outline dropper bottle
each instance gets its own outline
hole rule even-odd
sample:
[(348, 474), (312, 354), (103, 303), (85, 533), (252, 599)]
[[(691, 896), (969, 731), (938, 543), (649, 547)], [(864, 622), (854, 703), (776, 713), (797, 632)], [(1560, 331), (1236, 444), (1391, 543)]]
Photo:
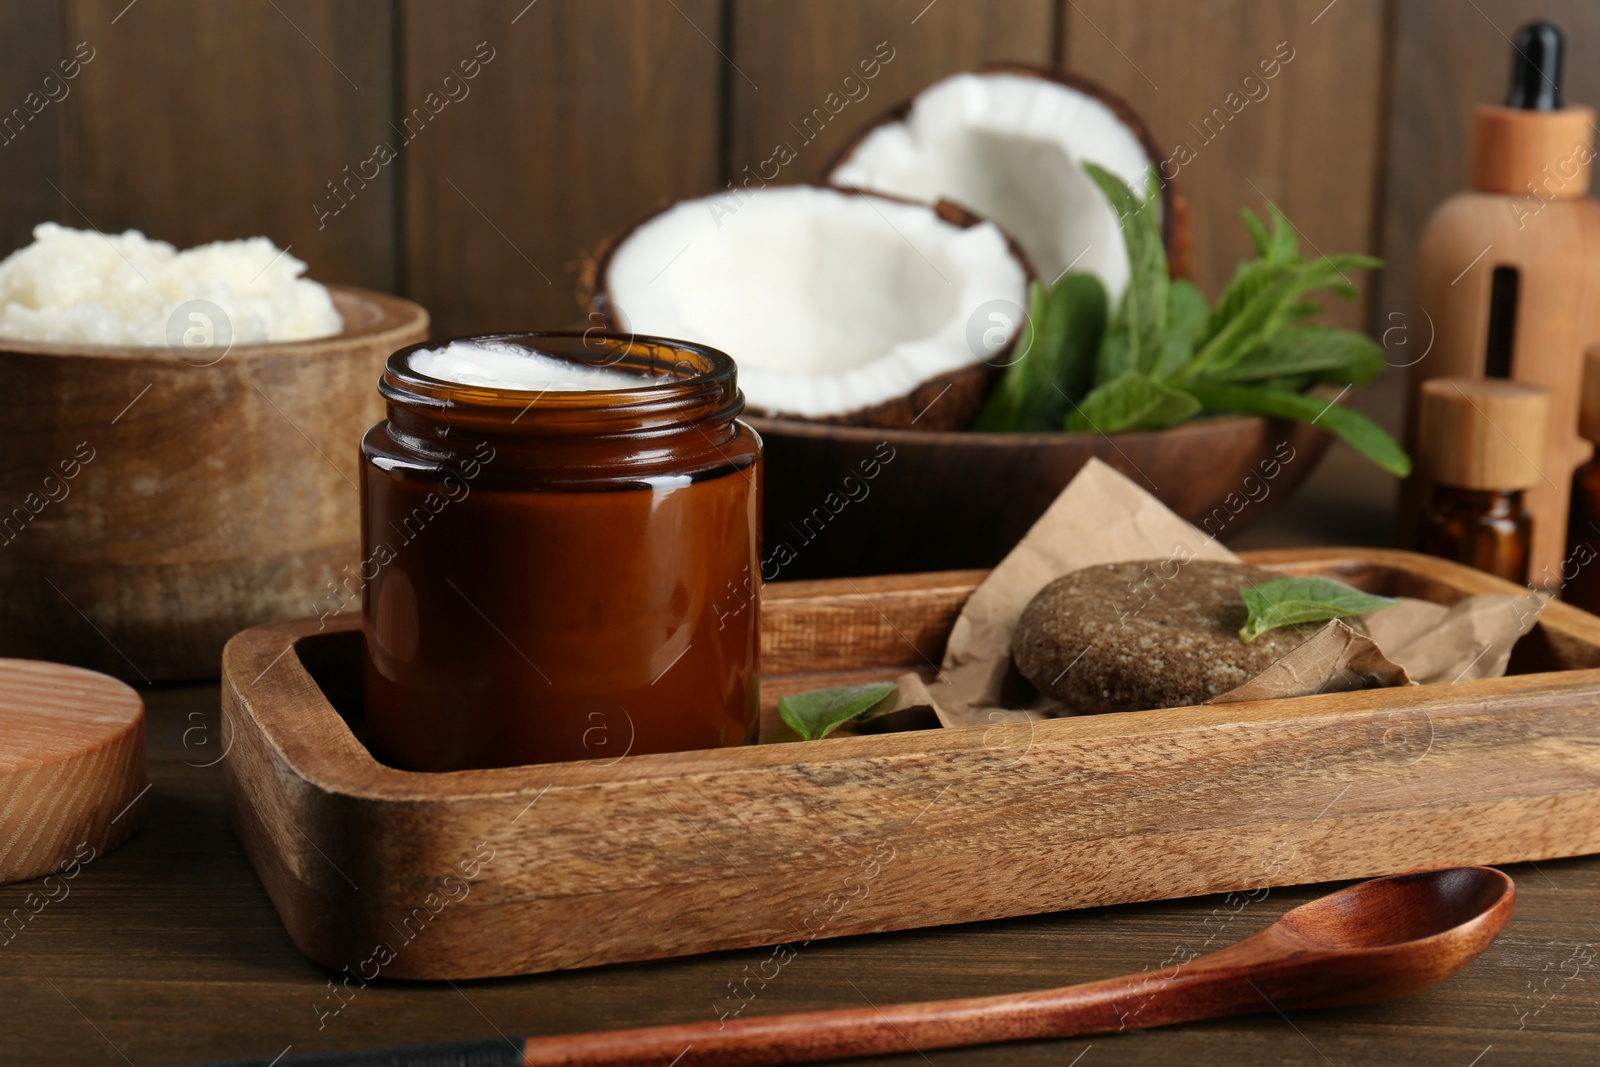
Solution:
[[(1559, 571), (1566, 551), (1568, 497), (1573, 471), (1591, 456), (1592, 447), (1577, 432), (1579, 389), (1585, 349), (1600, 342), (1600, 284), (1600, 202), (1589, 195), (1595, 164), (1595, 110), (1569, 99), (1561, 87), (1568, 57), (1562, 32), (1553, 23), (1537, 20), (1512, 35), (1510, 89), (1501, 104), (1479, 106), (1473, 120), (1469, 190), (1448, 198), (1431, 216), (1418, 242), (1415, 267), (1416, 331), (1433, 339), (1427, 355), (1411, 368), (1406, 444), (1415, 457), (1423, 448), (1418, 422), (1421, 381), (1437, 376), (1508, 379), (1549, 389), (1548, 439), (1539, 451), (1525, 450), (1543, 473), (1526, 492), (1526, 506), (1535, 518), (1529, 569), (1541, 587)], [(1402, 538), (1415, 544), (1414, 526), (1427, 497), (1426, 477), (1420, 471), (1410, 480), (1399, 518), (1411, 531)]]
[(1419, 466), (1428, 482), (1427, 499), (1418, 519), (1417, 547), (1422, 552), (1469, 565), (1520, 584), (1527, 583), (1534, 522), (1525, 503), (1525, 491), (1544, 481), (1538, 462), (1544, 457), (1550, 398), (1546, 389), (1505, 380), (1443, 377), (1432, 379), (1421, 385), (1418, 430)]

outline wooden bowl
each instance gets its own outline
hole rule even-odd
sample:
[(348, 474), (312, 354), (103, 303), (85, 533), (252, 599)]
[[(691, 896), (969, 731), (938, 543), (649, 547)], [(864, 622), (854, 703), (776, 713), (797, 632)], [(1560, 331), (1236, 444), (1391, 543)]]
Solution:
[(376, 384), (388, 354), (427, 336), (428, 315), (420, 306), (398, 298), (351, 288), (330, 287), (346, 328), (335, 337), (291, 343), (236, 345), (214, 364), (202, 365), (164, 347), (90, 346), (0, 340), (0, 655), (69, 662), (135, 681), (217, 676), (222, 646), (234, 633), (262, 622), (359, 605), (358, 449), (360, 437), (384, 413)]
[(1290, 421), (1231, 416), (1203, 419), (1166, 430), (1114, 434), (927, 432), (831, 426), (785, 419), (748, 418), (765, 441), (763, 580), (782, 580), (993, 567), (1006, 555), (1090, 457), (1100, 458), (1144, 486), (1185, 519), (1219, 537), (1237, 534), (1277, 505), (1314, 469), (1331, 439), (1323, 430)]

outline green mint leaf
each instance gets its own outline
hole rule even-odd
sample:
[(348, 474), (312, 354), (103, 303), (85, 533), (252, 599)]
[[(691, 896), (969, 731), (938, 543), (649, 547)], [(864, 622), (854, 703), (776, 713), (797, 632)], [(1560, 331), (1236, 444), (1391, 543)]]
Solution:
[(1271, 238), (1266, 252), (1258, 254), (1271, 262), (1281, 264), (1292, 264), (1299, 261), (1299, 254), (1297, 232), (1290, 221), (1271, 199), (1266, 201), (1271, 227)]
[(1169, 283), (1166, 328), (1161, 354), (1152, 374), (1158, 381), (1165, 381), (1179, 372), (1192, 357), (1196, 341), (1209, 316), (1209, 309), (1203, 295), (1197, 287), (1185, 280), (1174, 280)]
[(1246, 278), (1252, 289), (1228, 318), (1221, 319), (1225, 309), (1220, 301), (1207, 327), (1207, 338), (1200, 343), (1194, 356), (1181, 372), (1181, 379), (1197, 379), (1214, 375), (1226, 369), (1250, 350), (1262, 344), (1280, 324), (1288, 319), (1288, 310), (1301, 290), (1300, 275), (1304, 267), (1280, 272), (1268, 266)]
[(1136, 371), (1131, 370), (1095, 388), (1074, 410), (1064, 426), (1068, 431), (1094, 431), (1109, 433), (1125, 430), (1166, 428), (1197, 413), (1202, 406), (1193, 396), (1155, 381)]
[(1267, 286), (1290, 273), (1291, 268), (1277, 265), (1261, 259), (1239, 263), (1232, 278), (1219, 298), (1196, 342), (1196, 349), (1203, 348)]
[(897, 689), (893, 681), (863, 685), (822, 689), (786, 695), (779, 698), (778, 707), (781, 719), (805, 740), (820, 740), (846, 722), (867, 717), (869, 712), (885, 713)]
[(1049, 366), (1042, 367), (1035, 384), (1035, 389), (1052, 397), (1050, 405), (1037, 413), (1036, 428), (1043, 430), (1058, 430), (1068, 408), (1086, 395), (1093, 385), (1096, 361), (1108, 323), (1109, 301), (1103, 284), (1095, 274), (1073, 274), (1062, 276), (1047, 296), (1048, 321), (1052, 329)]
[(1291, 320), (1298, 323), (1302, 320), (1320, 315), (1325, 309), (1321, 304), (1314, 301), (1300, 301), (1289, 308), (1288, 315)]
[(1292, 419), (1320, 426), (1346, 442), (1385, 471), (1400, 477), (1410, 474), (1411, 461), (1404, 451), (1383, 429), (1360, 413), (1315, 396), (1250, 386), (1197, 382), (1183, 386), (1205, 409), (1220, 412), (1232, 412)]
[(1301, 393), (1318, 382), (1317, 376), (1311, 374), (1293, 374), (1254, 380), (1248, 383), (1252, 387), (1270, 391), (1290, 393)]
[(1310, 374), (1343, 384), (1363, 384), (1380, 374), (1384, 364), (1382, 348), (1366, 335), (1358, 332), (1319, 326), (1284, 328), (1263, 344), (1251, 350), (1230, 367), (1216, 376), (1216, 380), (1232, 382), (1256, 381)]
[(1155, 370), (1161, 358), (1167, 323), (1169, 273), (1160, 227), (1158, 187), (1153, 172), (1146, 197), (1141, 201), (1120, 178), (1095, 164), (1086, 163), (1084, 168), (1107, 198), (1118, 215), (1130, 266), (1130, 277), (1116, 312), (1115, 324), (1125, 327), (1128, 337), (1131, 368), (1147, 374)]
[(983, 432), (1021, 432), (1029, 429), (1023, 410), (1029, 400), (1028, 363), (1038, 357), (1039, 338), (1046, 312), (1043, 286), (1035, 280), (1029, 287), (1029, 304), (1024, 322), (1009, 356), (1010, 360), (971, 429)]
[(1123, 374), (1134, 370), (1129, 332), (1125, 326), (1115, 324), (1104, 336), (1097, 358), (1094, 381), (1097, 385), (1107, 383)]
[(1251, 351), (1271, 339), (1278, 331), (1291, 325), (1298, 317), (1302, 294), (1316, 290), (1349, 288), (1343, 280), (1349, 271), (1366, 269), (1381, 262), (1364, 256), (1324, 256), (1283, 271), (1269, 266), (1253, 276), (1249, 296), (1243, 297), (1226, 322), (1217, 318), (1225, 310), (1221, 301), (1208, 324), (1209, 338), (1202, 342), (1194, 357), (1177, 377), (1186, 381), (1220, 376)]
[(1271, 246), (1271, 238), (1266, 227), (1254, 213), (1247, 207), (1241, 207), (1240, 216), (1250, 236), (1255, 255), (1258, 259), (1267, 257)]
[(1242, 641), (1249, 643), (1262, 634), (1281, 627), (1357, 616), (1398, 605), (1397, 599), (1368, 594), (1339, 581), (1323, 577), (1277, 579), (1241, 590), (1241, 596), (1248, 609), (1247, 623), (1238, 633)]
[(1021, 354), (1007, 368), (973, 428), (990, 432), (1038, 432), (1059, 430), (1072, 404), (1082, 399), (1092, 384), (1096, 356), (1105, 330), (1108, 303), (1103, 284), (1092, 274), (1067, 274), (1047, 293), (1035, 282), (1028, 321), (1014, 351)]

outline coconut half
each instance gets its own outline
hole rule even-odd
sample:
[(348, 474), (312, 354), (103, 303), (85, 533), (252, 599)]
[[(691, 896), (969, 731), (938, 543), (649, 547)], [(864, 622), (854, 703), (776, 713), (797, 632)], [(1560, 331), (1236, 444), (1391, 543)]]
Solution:
[[(932, 85), (858, 134), (829, 169), (828, 182), (842, 187), (875, 191), (925, 202), (952, 201), (1000, 224), (1022, 245), (1044, 281), (1052, 282), (1069, 268), (1095, 273), (1104, 283), (1113, 306), (1128, 283), (1129, 265), (1116, 211), (1083, 168), (1085, 162), (1098, 164), (1126, 182), (1141, 197), (1163, 156), (1145, 125), (1126, 103), (1101, 86), (1065, 73), (1020, 65), (1007, 65), (951, 76)], [(1164, 234), (1175, 273), (1179, 273), (1188, 241), (1170, 180), (1162, 185)]]
[(614, 241), (595, 263), (590, 302), (612, 328), (703, 343), (727, 352), (737, 362), (739, 382), (752, 413), (867, 426), (961, 429), (977, 415), (991, 374), (1004, 365), (1022, 323), (1032, 271), (1024, 255), (997, 226), (961, 211), (819, 186), (774, 186), (680, 202), (643, 222)]

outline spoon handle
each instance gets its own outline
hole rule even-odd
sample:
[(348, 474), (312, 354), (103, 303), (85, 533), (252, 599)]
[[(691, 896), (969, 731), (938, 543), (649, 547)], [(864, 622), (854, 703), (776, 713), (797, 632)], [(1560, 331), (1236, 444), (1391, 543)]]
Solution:
[[(574, 1035), (527, 1038), (523, 1067), (733, 1067), (814, 1062), (878, 1054), (902, 1054), (942, 1048), (1133, 1029), (1252, 1009), (1236, 987), (1246, 986), (1195, 961), (1195, 970), (1175, 973), (1150, 972), (1086, 984), (1017, 994), (765, 1016)], [(1194, 997), (1203, 985), (1211, 995)]]

